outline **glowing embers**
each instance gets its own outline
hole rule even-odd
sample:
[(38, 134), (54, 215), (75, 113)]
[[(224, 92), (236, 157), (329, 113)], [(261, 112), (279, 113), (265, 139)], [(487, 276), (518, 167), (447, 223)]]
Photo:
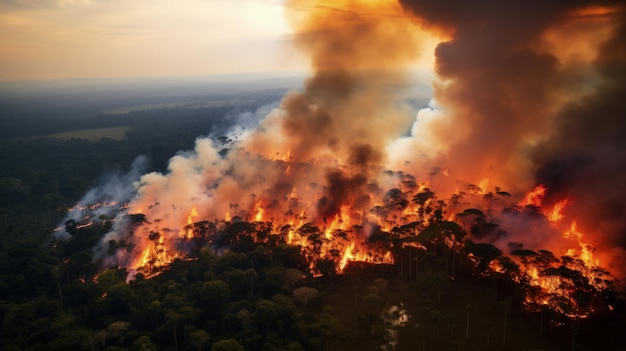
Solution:
[[(78, 230), (90, 227), (95, 224), (103, 224), (108, 221), (113, 221), (114, 215), (128, 208), (128, 203), (121, 203), (116, 201), (100, 199), (102, 200), (87, 204), (81, 203), (67, 209), (68, 214), (65, 226), (59, 226), (54, 229), (55, 233), (71, 228), (74, 230)], [(68, 226), (68, 222), (73, 223)]]
[(354, 242), (351, 242), (345, 250), (340, 262), (339, 271), (343, 271), (345, 268), (348, 262), (353, 261), (365, 262), (375, 264), (393, 264), (394, 262), (393, 258), (390, 251), (387, 251), (383, 253), (375, 250), (359, 250)]
[[(334, 262), (335, 268), (339, 272), (343, 271), (348, 262), (354, 261), (365, 262), (373, 264), (393, 264), (394, 262), (391, 252), (383, 247), (369, 241), (371, 238), (370, 230), (360, 226), (356, 226), (344, 229), (338, 228), (331, 230), (327, 229), (323, 231), (316, 226), (310, 223), (306, 223), (298, 227), (288, 225), (283, 228), (289, 244), (296, 245), (301, 247), (301, 251), (309, 263), (311, 271), (315, 271), (317, 263), (323, 260), (329, 260)], [(343, 227), (347, 226), (347, 222), (340, 222), (345, 223)], [(338, 219), (336, 223), (340, 223)]]

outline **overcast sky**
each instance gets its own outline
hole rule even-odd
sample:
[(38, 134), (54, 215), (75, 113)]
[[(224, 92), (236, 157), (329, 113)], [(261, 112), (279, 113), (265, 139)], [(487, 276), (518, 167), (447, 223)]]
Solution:
[(306, 68), (306, 58), (290, 46), (291, 30), (284, 12), (283, 0), (1, 0), (0, 8), (0, 81), (87, 78), (107, 78), (192, 75), (245, 72), (265, 72), (302, 70)]

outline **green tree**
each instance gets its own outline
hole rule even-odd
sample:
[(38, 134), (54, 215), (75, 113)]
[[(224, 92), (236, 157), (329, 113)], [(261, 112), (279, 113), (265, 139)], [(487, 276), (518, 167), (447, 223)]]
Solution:
[(313, 288), (305, 287), (298, 287), (293, 292), (293, 297), (295, 301), (302, 305), (304, 311), (309, 302), (313, 300), (319, 296), (319, 290)]
[(156, 351), (159, 349), (158, 347), (152, 340), (149, 336), (143, 335), (133, 342), (133, 346), (135, 350), (140, 351)]
[(249, 283), (250, 288), (249, 292), (250, 296), (254, 296), (254, 287), (255, 283), (259, 280), (259, 276), (257, 272), (252, 268), (248, 268), (244, 273), (245, 276)]
[(198, 351), (201, 351), (206, 344), (210, 341), (211, 337), (205, 330), (199, 329), (189, 334), (189, 340), (190, 344), (198, 349)]
[(227, 339), (225, 340), (221, 340), (213, 344), (211, 348), (211, 351), (245, 351), (244, 347), (236, 340), (232, 339)]

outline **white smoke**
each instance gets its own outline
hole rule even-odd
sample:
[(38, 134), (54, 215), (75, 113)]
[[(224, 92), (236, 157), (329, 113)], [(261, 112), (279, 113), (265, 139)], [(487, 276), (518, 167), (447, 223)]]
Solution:
[(65, 222), (72, 220), (78, 223), (96, 219), (103, 215), (109, 218), (114, 217), (121, 207), (135, 196), (135, 189), (133, 184), (145, 171), (147, 164), (147, 159), (143, 156), (139, 156), (133, 162), (129, 171), (125, 173), (114, 172), (103, 177), (99, 184), (89, 190), (77, 204), (73, 208), (69, 209), (68, 213), (59, 225), (60, 230), (57, 230), (54, 234), (57, 239), (65, 239), (69, 238), (69, 234), (65, 229)]

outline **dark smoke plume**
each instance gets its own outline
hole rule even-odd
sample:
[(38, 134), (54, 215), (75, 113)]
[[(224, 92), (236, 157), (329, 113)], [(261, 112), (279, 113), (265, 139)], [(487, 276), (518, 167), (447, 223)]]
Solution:
[(567, 197), (573, 200), (569, 213), (583, 222), (586, 232), (593, 237), (595, 244), (606, 249), (616, 245), (626, 248), (626, 183), (626, 109), (623, 101), (626, 96), (626, 22), (625, 7), (616, 1), (459, 1), (400, 0), (401, 4), (428, 30), (440, 33), (448, 39), (436, 47), (436, 72), (442, 81), (436, 86), (435, 99), (446, 117), (430, 128), (446, 146), (433, 156), (433, 166), (448, 166), (453, 178), (476, 182), (471, 177), (487, 177), (496, 185), (507, 187), (514, 192), (524, 191), (538, 184), (544, 184), (549, 190), (547, 201)]
[(418, 54), (417, 28), (404, 17), (401, 7), (396, 2), (370, 3), (363, 1), (315, 1), (291, 0), (287, 5), (291, 10), (291, 20), (297, 33), (295, 44), (310, 55), (312, 75), (305, 83), (302, 91), (289, 93), (282, 101), (283, 114), (275, 119), (269, 118), (261, 126), (262, 130), (249, 141), (248, 148), (264, 156), (288, 151), (290, 159), (297, 162), (314, 161), (326, 169), (326, 196), (317, 206), (321, 216), (335, 216), (341, 206), (363, 196), (365, 181), (384, 170), (384, 145), (410, 127), (413, 118), (407, 109), (396, 104), (393, 89), (406, 83), (406, 67)]
[(626, 96), (626, 13), (622, 11), (611, 15), (619, 22), (611, 38), (602, 45), (594, 64), (600, 76), (599, 86), (593, 94), (566, 106), (557, 117), (555, 132), (551, 137), (533, 149), (532, 157), (538, 182), (542, 183), (556, 193), (573, 198), (577, 205), (572, 209), (577, 217), (586, 218), (586, 226), (593, 232), (594, 236), (601, 236), (607, 249), (616, 246), (626, 249), (626, 105), (624, 100)]

